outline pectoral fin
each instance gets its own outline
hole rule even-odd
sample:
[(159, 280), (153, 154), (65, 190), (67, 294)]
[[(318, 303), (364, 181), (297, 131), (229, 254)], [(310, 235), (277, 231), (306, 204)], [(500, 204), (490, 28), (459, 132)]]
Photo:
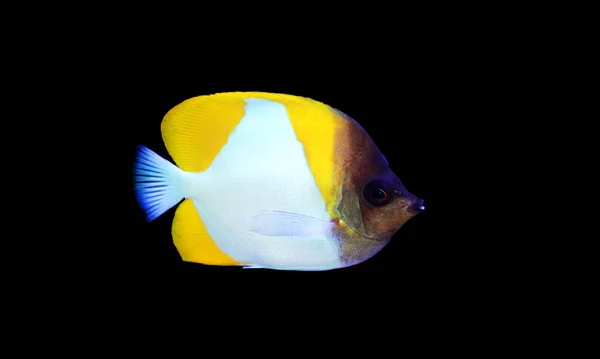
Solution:
[(328, 221), (305, 215), (294, 213), (279, 211), (262, 211), (252, 218), (251, 231), (266, 236), (305, 236), (324, 235), (328, 234), (335, 225), (335, 221)]

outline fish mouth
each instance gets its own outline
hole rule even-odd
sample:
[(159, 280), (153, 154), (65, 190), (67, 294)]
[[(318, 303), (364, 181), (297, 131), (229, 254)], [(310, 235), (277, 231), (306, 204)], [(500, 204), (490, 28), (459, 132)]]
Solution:
[(410, 203), (407, 207), (405, 207), (407, 211), (408, 212), (415, 215), (425, 210), (424, 204), (423, 206), (424, 200), (422, 199), (416, 199)]

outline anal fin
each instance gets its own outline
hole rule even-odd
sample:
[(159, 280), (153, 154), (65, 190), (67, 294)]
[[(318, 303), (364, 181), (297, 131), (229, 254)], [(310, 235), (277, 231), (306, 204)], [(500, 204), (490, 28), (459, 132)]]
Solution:
[(312, 237), (322, 235), (326, 236), (337, 223), (334, 221), (327, 221), (313, 217), (296, 213), (280, 211), (272, 211), (264, 210), (252, 217), (252, 223), (250, 231), (267, 236), (287, 236)]
[(210, 236), (205, 226), (195, 208), (192, 200), (187, 199), (178, 206), (176, 211), (172, 226), (172, 234), (173, 240), (178, 251), (184, 261), (199, 263), (210, 265), (219, 265), (230, 266), (241, 265), (228, 255), (219, 249)]

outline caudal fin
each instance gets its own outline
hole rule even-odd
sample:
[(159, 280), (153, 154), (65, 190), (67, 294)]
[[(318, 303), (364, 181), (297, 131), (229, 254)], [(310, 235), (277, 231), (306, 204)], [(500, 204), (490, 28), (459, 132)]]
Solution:
[(152, 221), (174, 206), (178, 204), (184, 197), (182, 186), (182, 182), (185, 172), (170, 162), (163, 158), (144, 146), (138, 145), (136, 153), (134, 167), (134, 189), (136, 196), (138, 202), (144, 211), (147, 221)]

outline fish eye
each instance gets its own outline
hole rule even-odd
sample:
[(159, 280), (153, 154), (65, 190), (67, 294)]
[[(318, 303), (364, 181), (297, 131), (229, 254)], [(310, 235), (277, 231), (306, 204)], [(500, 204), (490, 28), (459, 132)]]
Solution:
[(368, 183), (365, 187), (363, 191), (363, 196), (366, 201), (370, 204), (376, 206), (383, 206), (387, 204), (391, 201), (392, 196), (391, 192), (383, 182), (375, 180)]

